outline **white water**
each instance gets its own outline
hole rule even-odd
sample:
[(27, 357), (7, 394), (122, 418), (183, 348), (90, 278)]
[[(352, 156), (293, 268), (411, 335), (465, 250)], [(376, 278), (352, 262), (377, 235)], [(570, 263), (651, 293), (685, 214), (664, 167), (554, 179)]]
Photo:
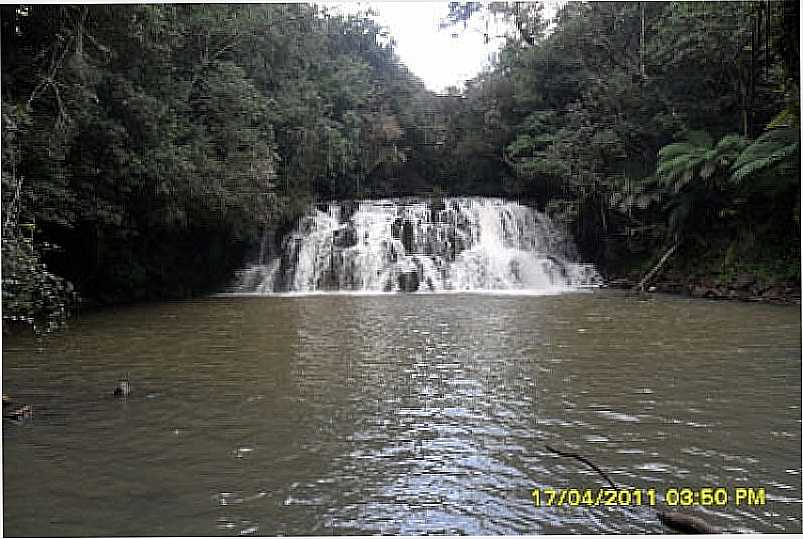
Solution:
[(577, 263), (574, 246), (547, 216), (527, 206), (499, 199), (477, 198), (447, 198), (439, 208), (423, 201), (380, 200), (349, 203), (356, 207), (349, 216), (346, 203), (330, 203), (325, 211), (313, 209), (284, 240), (281, 255), (251, 265), (238, 273), (233, 292), (254, 294), (340, 292), (378, 293), (385, 292), (500, 291), (528, 293), (553, 293), (601, 284), (600, 276), (592, 265)]

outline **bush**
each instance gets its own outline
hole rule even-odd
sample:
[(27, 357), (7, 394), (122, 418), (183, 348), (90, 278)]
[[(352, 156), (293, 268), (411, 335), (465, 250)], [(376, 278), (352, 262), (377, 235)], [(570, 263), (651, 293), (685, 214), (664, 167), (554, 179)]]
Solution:
[(5, 236), (2, 242), (2, 315), (4, 332), (20, 324), (29, 326), (37, 333), (47, 333), (63, 327), (67, 319), (71, 306), (77, 302), (77, 297), (70, 282), (48, 271), (32, 241), (14, 232)]

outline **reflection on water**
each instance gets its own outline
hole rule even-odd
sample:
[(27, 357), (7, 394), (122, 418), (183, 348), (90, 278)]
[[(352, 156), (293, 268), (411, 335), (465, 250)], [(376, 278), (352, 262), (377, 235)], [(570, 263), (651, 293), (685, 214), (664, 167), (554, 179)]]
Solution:
[[(583, 454), (604, 468), (622, 486), (637, 488), (765, 487), (767, 505), (694, 509), (712, 523), (732, 531), (801, 531), (800, 317), (797, 308), (659, 298), (644, 302), (601, 290), (593, 293), (527, 297), (476, 295), (322, 296), (282, 298), (232, 297), (122, 309), (78, 320), (67, 334), (42, 341), (20, 337), (3, 341), (3, 391), (35, 406), (36, 416), (28, 424), (4, 424), (4, 530), (9, 535), (224, 535), (424, 534), (637, 533), (663, 531), (647, 507), (535, 508), (529, 493), (534, 488), (598, 488), (606, 485), (599, 476), (576, 461), (547, 453), (545, 443)], [(110, 396), (116, 379), (128, 372), (132, 381), (133, 395), (123, 402)]]

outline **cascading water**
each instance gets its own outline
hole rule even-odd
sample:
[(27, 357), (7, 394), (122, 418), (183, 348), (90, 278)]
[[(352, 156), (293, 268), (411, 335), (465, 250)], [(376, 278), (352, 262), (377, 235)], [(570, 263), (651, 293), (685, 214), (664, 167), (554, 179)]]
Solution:
[(325, 210), (315, 209), (299, 221), (297, 228), (285, 238), (281, 255), (252, 265), (238, 273), (232, 292), (259, 294), (330, 291), (387, 292), (511, 290), (547, 293), (601, 284), (601, 279), (593, 265), (577, 263), (573, 246), (547, 216), (529, 207), (499, 199), (475, 198), (448, 198), (435, 201), (389, 200), (331, 203)]

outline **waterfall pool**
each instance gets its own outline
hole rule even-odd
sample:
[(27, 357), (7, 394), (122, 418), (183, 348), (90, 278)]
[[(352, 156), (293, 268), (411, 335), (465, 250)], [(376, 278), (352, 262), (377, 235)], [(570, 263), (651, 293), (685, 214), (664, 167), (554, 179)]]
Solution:
[[(35, 416), (21, 423), (3, 420), (4, 533), (15, 536), (430, 534), (655, 533), (665, 531), (647, 501), (652, 490), (663, 508), (673, 489), (726, 489), (726, 503), (678, 507), (732, 532), (799, 532), (801, 528), (801, 377), (800, 314), (797, 307), (718, 302), (658, 296), (643, 302), (611, 290), (549, 295), (436, 294), (232, 296), (113, 309), (74, 320), (68, 332), (42, 339), (20, 336), (3, 339), (3, 391), (19, 402), (32, 404)], [(642, 505), (545, 505), (547, 492), (604, 488), (607, 482), (583, 464), (548, 452), (545, 445), (585, 455), (625, 489), (643, 492)], [(736, 488), (764, 489), (763, 503), (736, 503)], [(128, 375), (132, 391), (126, 400), (111, 396), (118, 378)]]

